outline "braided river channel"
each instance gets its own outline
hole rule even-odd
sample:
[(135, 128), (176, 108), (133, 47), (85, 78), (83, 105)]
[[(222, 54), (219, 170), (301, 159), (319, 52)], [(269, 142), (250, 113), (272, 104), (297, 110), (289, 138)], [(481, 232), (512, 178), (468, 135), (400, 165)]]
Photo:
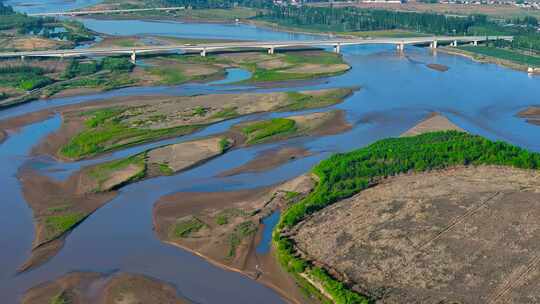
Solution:
[[(133, 154), (153, 147), (221, 133), (240, 121), (272, 117), (285, 117), (292, 113), (272, 113), (251, 115), (215, 124), (194, 134), (126, 149), (95, 159), (66, 163), (40, 156), (31, 156), (29, 150), (43, 138), (60, 127), (61, 118), (57, 115), (10, 133), (8, 139), (0, 144), (0, 303), (16, 303), (27, 289), (46, 281), (55, 279), (71, 271), (126, 272), (142, 274), (173, 284), (181, 296), (195, 303), (284, 303), (278, 293), (240, 274), (222, 269), (187, 251), (160, 242), (153, 231), (152, 207), (161, 196), (178, 192), (239, 190), (271, 185), (288, 180), (304, 173), (331, 154), (360, 148), (382, 138), (398, 136), (434, 111), (439, 112), (466, 131), (495, 140), (502, 140), (540, 153), (540, 129), (515, 115), (530, 105), (540, 105), (540, 78), (491, 64), (477, 63), (467, 58), (407, 45), (404, 54), (400, 54), (390, 45), (343, 46), (342, 51), (345, 61), (353, 68), (340, 76), (267, 88), (230, 84), (250, 76), (246, 70), (230, 69), (226, 81), (204, 84), (190, 84), (168, 87), (135, 87), (88, 95), (37, 101), (0, 111), (0, 120), (59, 106), (104, 99), (110, 97), (136, 95), (188, 95), (222, 93), (287, 91), (357, 86), (362, 87), (342, 103), (328, 108), (308, 111), (302, 113), (343, 109), (353, 129), (337, 135), (296, 138), (281, 142), (236, 149), (189, 171), (175, 175), (143, 180), (121, 189), (118, 196), (81, 223), (68, 235), (61, 251), (44, 265), (17, 275), (17, 268), (29, 257), (34, 231), (31, 210), (24, 200), (18, 175), (21, 169), (29, 166), (57, 179), (63, 179), (83, 166)], [(242, 24), (200, 24), (131, 20), (104, 20), (80, 19), (92, 30), (113, 35), (158, 35), (190, 38), (260, 40), (321, 39), (321, 37), (283, 32)], [(310, 151), (310, 156), (290, 161), (276, 168), (261, 172), (220, 177), (220, 173), (245, 164), (261, 153), (277, 147), (301, 147)], [(449, 71), (441, 72), (426, 67), (430, 62), (448, 66)]]

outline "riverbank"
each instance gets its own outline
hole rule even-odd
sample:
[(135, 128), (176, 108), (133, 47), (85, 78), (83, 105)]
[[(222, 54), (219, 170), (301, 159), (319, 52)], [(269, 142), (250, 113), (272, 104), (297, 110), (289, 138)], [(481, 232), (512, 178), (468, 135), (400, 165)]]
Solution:
[[(477, 62), (484, 63), (491, 63), (515, 70), (525, 72), (531, 72), (529, 69), (529, 65), (518, 63), (510, 60), (489, 56), (475, 53), (457, 48), (444, 47), (440, 47), (436, 50), (449, 54), (462, 56), (470, 59)], [(540, 70), (533, 70), (532, 74), (540, 73)]]

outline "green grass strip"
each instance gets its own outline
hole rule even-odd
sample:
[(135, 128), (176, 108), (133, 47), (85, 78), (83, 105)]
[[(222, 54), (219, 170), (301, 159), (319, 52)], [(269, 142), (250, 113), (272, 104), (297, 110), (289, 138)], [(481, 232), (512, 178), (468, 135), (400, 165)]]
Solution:
[(276, 137), (281, 136), (292, 133), (297, 129), (295, 121), (290, 119), (282, 118), (274, 118), (276, 119), (267, 120), (251, 123), (246, 126), (242, 129), (243, 134), (247, 137), (247, 144), (255, 144), (265, 142), (270, 140)]

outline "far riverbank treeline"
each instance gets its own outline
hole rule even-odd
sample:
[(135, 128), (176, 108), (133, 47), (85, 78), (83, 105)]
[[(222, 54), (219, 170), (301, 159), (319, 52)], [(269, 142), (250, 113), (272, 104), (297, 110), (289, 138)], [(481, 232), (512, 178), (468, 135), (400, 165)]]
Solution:
[(538, 20), (534, 17), (528, 16), (511, 20), (493, 20), (484, 15), (454, 16), (425, 12), (410, 12), (375, 9), (368, 9), (353, 7), (314, 7), (308, 6), (274, 5), (272, 1), (258, 0), (167, 0), (161, 0), (160, 3), (164, 5), (183, 6), (198, 9), (232, 8), (238, 6), (248, 7), (258, 9), (257, 16), (253, 19), (274, 23), (282, 26), (314, 31), (345, 33), (361, 31), (399, 30), (406, 30), (425, 34), (448, 35), (515, 35), (515, 41), (510, 45), (504, 47), (540, 51), (540, 34), (537, 30)]
[[(95, 36), (80, 23), (73, 20), (58, 20), (52, 17), (34, 17), (14, 11), (11, 6), (4, 4), (4, 1), (0, 0), (0, 38), (10, 34), (9, 31), (15, 31), (19, 35), (34, 35), (46, 38), (69, 41), (75, 43), (90, 41), (94, 40)], [(5, 49), (1, 45), (0, 49)], [(3, 31), (8, 31), (7, 34)]]

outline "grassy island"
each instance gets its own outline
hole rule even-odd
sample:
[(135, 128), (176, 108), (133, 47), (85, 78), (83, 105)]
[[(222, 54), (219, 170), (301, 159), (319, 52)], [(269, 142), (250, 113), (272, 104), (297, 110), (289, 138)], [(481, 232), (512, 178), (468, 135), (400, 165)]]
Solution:
[[(213, 123), (240, 116), (258, 112), (277, 111), (287, 111), (320, 108), (341, 102), (357, 88), (340, 88), (315, 91), (287, 92), (252, 94), (241, 94), (217, 95), (203, 95), (191, 97), (160, 97), (163, 101), (150, 103), (146, 101), (130, 100), (118, 102), (118, 105), (89, 110), (75, 111), (64, 114), (65, 120), (62, 132), (78, 131), (59, 147), (58, 154), (62, 157), (70, 159), (77, 159), (94, 156), (103, 153), (127, 147), (170, 137), (180, 136), (193, 132)], [(225, 151), (228, 145), (223, 142), (221, 146)], [(257, 130), (247, 130), (249, 134)]]

